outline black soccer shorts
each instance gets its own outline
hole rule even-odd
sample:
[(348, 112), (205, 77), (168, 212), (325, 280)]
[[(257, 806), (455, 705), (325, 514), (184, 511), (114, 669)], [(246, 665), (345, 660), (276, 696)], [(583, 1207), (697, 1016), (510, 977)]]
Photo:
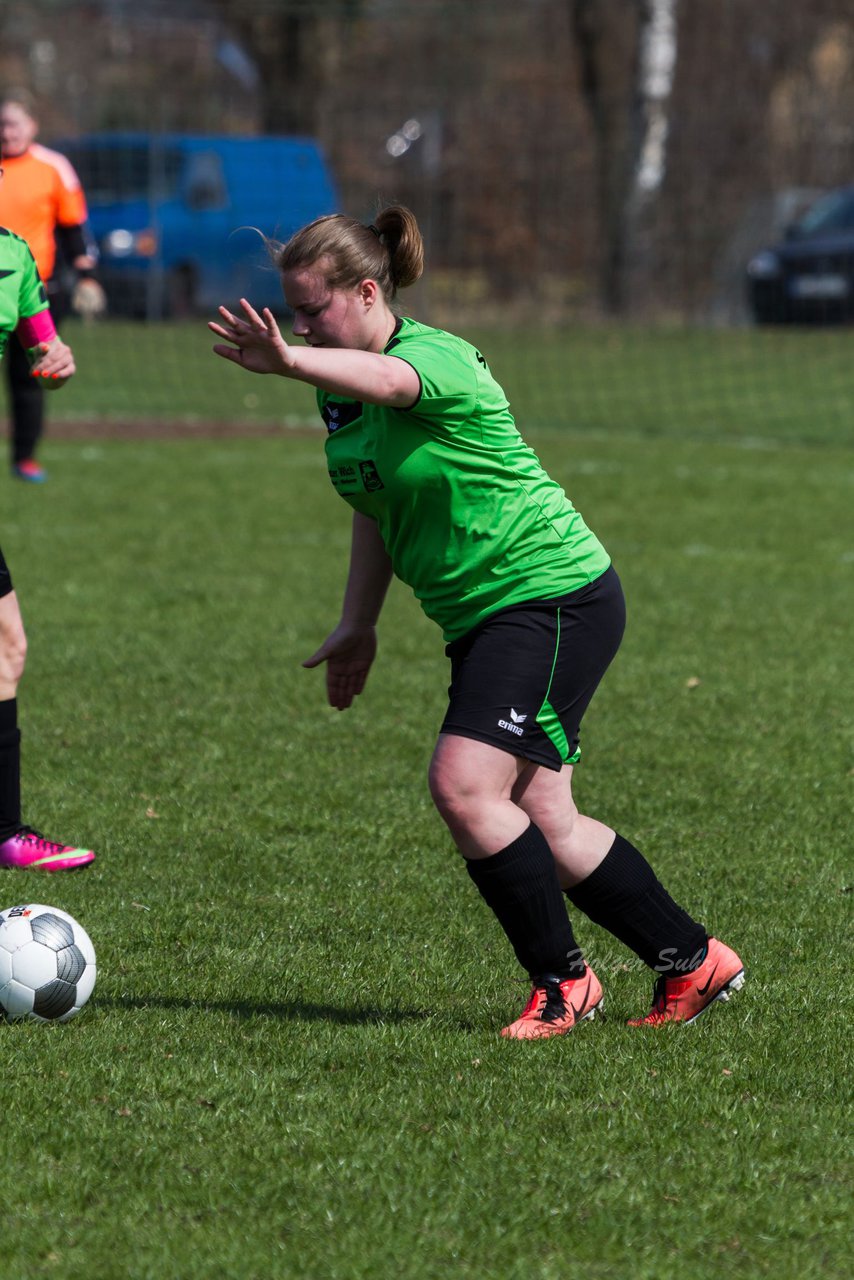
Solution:
[(579, 760), (579, 725), (595, 691), (620, 644), (625, 626), (625, 601), (617, 572), (611, 567), (595, 581), (564, 596), (515, 605), (495, 613), (446, 648), (451, 664), (449, 707), (440, 731), (474, 739), (555, 770)]

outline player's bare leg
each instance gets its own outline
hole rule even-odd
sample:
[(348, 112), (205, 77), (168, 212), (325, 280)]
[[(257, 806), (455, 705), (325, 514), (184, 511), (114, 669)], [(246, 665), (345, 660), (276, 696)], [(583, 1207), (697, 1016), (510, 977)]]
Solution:
[(17, 689), (25, 667), (27, 643), (16, 592), (8, 590), (0, 599), (0, 867), (36, 869), (48, 871), (71, 870), (90, 864), (95, 856), (93, 851), (48, 840), (38, 831), (22, 823), (20, 793), (20, 732), (17, 726)]
[(572, 795), (573, 766), (568, 765), (558, 771), (545, 768), (529, 762), (522, 762), (525, 767), (520, 771), (511, 793), (511, 799), (544, 832), (558, 867), (558, 877), (563, 888), (568, 889), (588, 877), (603, 860), (614, 843), (615, 831), (599, 821), (579, 813)]
[(502, 1036), (514, 1039), (539, 1039), (567, 1033), (581, 1021), (591, 1019), (602, 1005), (602, 987), (584, 961), (574, 939), (552, 852), (539, 828), (511, 797), (526, 762), (491, 745), (453, 734), (441, 734), (430, 769), (431, 795), (466, 861), (471, 878), (497, 918), (533, 984), (529, 1000), (520, 1017), (503, 1029)]
[(544, 832), (556, 860), (560, 882), (573, 903), (635, 951), (658, 974), (649, 1015), (631, 1021), (630, 1025), (658, 1025), (672, 1021), (691, 1022), (715, 1001), (726, 999), (745, 982), (743, 964), (736, 953), (714, 938), (707, 938), (704, 931), (666, 892), (640, 853), (607, 825), (577, 812), (571, 789), (572, 769), (570, 765), (558, 772), (531, 765), (521, 772), (510, 796)]

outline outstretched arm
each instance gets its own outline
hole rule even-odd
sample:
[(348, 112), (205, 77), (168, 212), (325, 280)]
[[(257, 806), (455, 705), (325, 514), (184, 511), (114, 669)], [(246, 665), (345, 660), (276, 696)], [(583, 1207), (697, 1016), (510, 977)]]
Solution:
[(415, 404), (421, 392), (420, 380), (413, 367), (393, 356), (345, 348), (315, 348), (289, 345), (282, 336), (272, 312), (265, 307), (260, 316), (245, 299), (241, 299), (242, 317), (236, 316), (225, 307), (218, 308), (223, 323), (208, 321), (210, 330), (225, 341), (212, 347), (215, 353), (253, 373), (276, 374), (302, 381), (335, 395), (390, 407), (407, 408)]
[(392, 575), (391, 563), (375, 521), (356, 512), (353, 519), (350, 566), (340, 622), (312, 657), (303, 662), (303, 667), (314, 668), (326, 662), (327, 693), (330, 704), (340, 710), (351, 706), (354, 697), (363, 691), (377, 648), (375, 624), (379, 616)]

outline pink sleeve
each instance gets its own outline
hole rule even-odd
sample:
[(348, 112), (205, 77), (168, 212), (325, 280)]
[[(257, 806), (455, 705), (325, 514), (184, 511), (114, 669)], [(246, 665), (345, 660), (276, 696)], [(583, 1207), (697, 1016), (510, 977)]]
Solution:
[(42, 342), (50, 342), (57, 336), (50, 310), (46, 309), (33, 316), (21, 319), (16, 329), (17, 336), (25, 349), (30, 349)]

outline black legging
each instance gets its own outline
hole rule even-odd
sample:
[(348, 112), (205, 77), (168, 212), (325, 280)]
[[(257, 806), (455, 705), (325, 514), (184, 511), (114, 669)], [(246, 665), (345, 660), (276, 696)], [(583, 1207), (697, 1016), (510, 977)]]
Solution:
[[(16, 337), (12, 336), (8, 342), (4, 363), (10, 398), (11, 421), (9, 433), (12, 465), (34, 456), (44, 425), (44, 391), (38, 380), (31, 377), (29, 361), (26, 352)], [(65, 291), (55, 290), (51, 284), (49, 288), (52, 315), (56, 326), (69, 313), (68, 296)]]

